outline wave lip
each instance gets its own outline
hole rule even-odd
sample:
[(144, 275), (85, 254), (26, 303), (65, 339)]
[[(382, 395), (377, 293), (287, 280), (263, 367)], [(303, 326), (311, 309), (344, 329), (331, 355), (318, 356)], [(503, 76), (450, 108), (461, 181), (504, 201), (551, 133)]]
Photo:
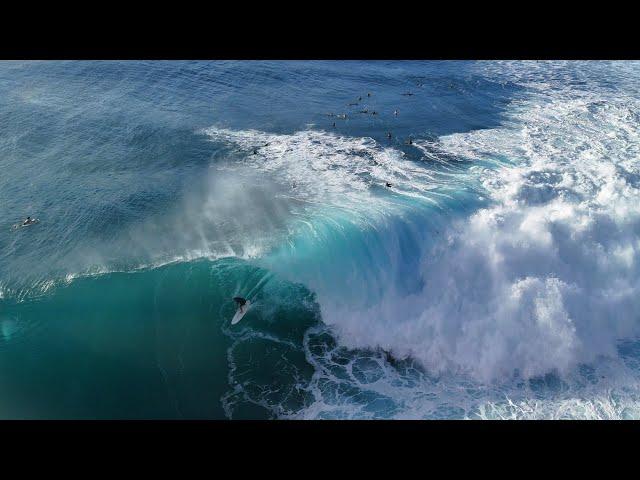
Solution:
[[(601, 355), (616, 355), (616, 340), (640, 334), (635, 313), (640, 308), (640, 242), (640, 170), (637, 162), (640, 140), (637, 122), (640, 106), (636, 97), (616, 97), (604, 91), (590, 92), (571, 87), (555, 89), (553, 97), (527, 79), (527, 94), (515, 101), (503, 127), (441, 137), (434, 145), (415, 142), (430, 161), (448, 166), (443, 157), (462, 159), (477, 164), (469, 170), (482, 185), (488, 204), (462, 221), (449, 219), (449, 227), (428, 225), (429, 209), (412, 207), (372, 193), (371, 184), (391, 178), (405, 197), (415, 194), (442, 207), (443, 199), (434, 195), (434, 186), (466, 181), (466, 175), (447, 171), (448, 179), (434, 168), (407, 161), (401, 152), (379, 147), (370, 139), (349, 139), (322, 132), (305, 131), (290, 135), (275, 135), (252, 131), (238, 132), (214, 128), (206, 131), (213, 139), (230, 141), (249, 150), (262, 143), (256, 155), (249, 155), (249, 164), (299, 183), (306, 200), (320, 203), (309, 218), (309, 240), (276, 257), (318, 295), (324, 322), (333, 328), (344, 345), (355, 348), (384, 348), (400, 358), (413, 357), (434, 372), (465, 372), (485, 382), (517, 374), (529, 378), (555, 371), (566, 372)], [(315, 274), (295, 262), (330, 249), (338, 253), (342, 266), (318, 265)], [(319, 222), (329, 205), (343, 207), (348, 215), (338, 222)], [(346, 289), (366, 296), (367, 301), (348, 300), (340, 294)], [(412, 277), (412, 288), (397, 288), (402, 277)], [(359, 212), (366, 212), (367, 223), (354, 222)]]

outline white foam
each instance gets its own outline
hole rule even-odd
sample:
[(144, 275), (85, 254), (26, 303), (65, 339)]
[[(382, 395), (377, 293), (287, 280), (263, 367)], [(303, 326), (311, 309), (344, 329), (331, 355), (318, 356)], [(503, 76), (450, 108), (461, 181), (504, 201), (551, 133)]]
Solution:
[(440, 148), (449, 154), (472, 160), (507, 161), (497, 170), (477, 170), (493, 204), (448, 230), (448, 239), (426, 255), (422, 273), (426, 287), (418, 294), (403, 298), (390, 290), (375, 307), (365, 311), (323, 306), (323, 318), (337, 329), (344, 344), (354, 347), (380, 346), (401, 357), (413, 356), (434, 372), (461, 371), (485, 381), (502, 378), (518, 371), (526, 378), (556, 370), (566, 373), (580, 362), (594, 361), (599, 355), (616, 355), (615, 340), (640, 335), (640, 177), (640, 103), (637, 97), (597, 90), (593, 92), (555, 86), (552, 98), (544, 88), (529, 90), (523, 99), (513, 104), (503, 127), (441, 137)]
[(233, 168), (250, 167), (278, 179), (287, 186), (286, 194), (292, 198), (318, 205), (345, 208), (352, 212), (362, 212), (368, 215), (382, 211), (385, 215), (392, 204), (386, 198), (383, 202), (373, 191), (372, 187), (384, 187), (386, 182), (392, 183), (395, 191), (402, 194), (432, 200), (432, 188), (442, 182), (437, 173), (424, 168), (407, 159), (401, 150), (381, 146), (371, 138), (348, 137), (317, 130), (306, 130), (288, 134), (274, 134), (251, 130), (238, 131), (215, 127), (203, 130), (213, 140), (230, 142), (240, 147), (245, 155), (243, 162)]

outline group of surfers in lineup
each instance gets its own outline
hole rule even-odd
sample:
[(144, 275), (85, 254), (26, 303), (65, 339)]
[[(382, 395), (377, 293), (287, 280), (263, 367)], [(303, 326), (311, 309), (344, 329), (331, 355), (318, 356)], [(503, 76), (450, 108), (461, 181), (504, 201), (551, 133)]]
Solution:
[[(328, 113), (327, 116), (331, 117), (335, 117), (341, 119), (347, 119), (347, 113), (337, 115), (333, 113)], [(365, 109), (358, 112), (364, 114), (378, 115), (378, 111), (372, 110), (370, 113), (368, 109)], [(359, 95), (357, 102), (349, 103), (348, 106), (357, 106), (363, 97)], [(405, 143), (408, 145), (413, 145), (413, 141), (410, 136)], [(407, 96), (412, 96), (415, 94), (411, 92), (405, 92), (400, 95)], [(385, 187), (390, 188), (393, 186), (390, 182), (385, 182)], [(395, 109), (393, 113), (395, 117), (399, 115), (399, 109)], [(388, 139), (392, 139), (392, 133), (388, 131), (386, 135)], [(253, 149), (253, 154), (256, 155), (258, 154), (258, 147)], [(334, 121), (332, 126), (335, 128), (337, 123)], [(367, 97), (371, 97), (371, 93), (367, 92)], [(268, 147), (269, 143), (268, 142), (263, 145)], [(418, 86), (422, 86), (422, 83), (418, 83)]]

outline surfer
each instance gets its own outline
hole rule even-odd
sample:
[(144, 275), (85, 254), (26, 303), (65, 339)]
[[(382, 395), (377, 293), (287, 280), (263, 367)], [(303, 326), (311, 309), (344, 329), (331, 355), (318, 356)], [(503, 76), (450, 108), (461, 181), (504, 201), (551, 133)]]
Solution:
[(388, 132), (387, 134), (387, 138), (390, 139), (392, 138), (392, 136), (391, 132)]
[(25, 226), (30, 225), (37, 222), (36, 221), (36, 220), (30, 218), (32, 217), (28, 216), (24, 221), (22, 224), (22, 226)]
[(247, 300), (241, 297), (234, 297), (233, 299), (236, 303), (241, 312), (243, 309), (247, 302)]
[(394, 111), (394, 116), (397, 116), (399, 112), (399, 110), (397, 109), (395, 110)]
[(388, 182), (386, 182), (386, 187), (391, 188), (392, 186), (392, 184)]

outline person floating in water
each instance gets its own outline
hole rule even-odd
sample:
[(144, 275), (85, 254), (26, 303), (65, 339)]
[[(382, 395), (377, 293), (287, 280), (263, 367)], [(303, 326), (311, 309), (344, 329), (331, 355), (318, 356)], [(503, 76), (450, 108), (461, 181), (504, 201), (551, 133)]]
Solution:
[(333, 122), (333, 126), (335, 129), (336, 125), (336, 122)]
[(247, 302), (247, 300), (241, 297), (234, 297), (233, 299), (236, 303), (241, 312), (243, 312)]
[(31, 218), (29, 215), (24, 221), (22, 224), (24, 226), (30, 225), (37, 222), (36, 221), (36, 220)]
[(391, 139), (392, 137), (392, 136), (391, 132), (388, 132), (387, 134), (387, 138)]
[(367, 93), (367, 97), (371, 97), (371, 93)]
[(399, 112), (399, 110), (397, 109), (395, 110), (394, 111), (394, 115), (397, 116)]

